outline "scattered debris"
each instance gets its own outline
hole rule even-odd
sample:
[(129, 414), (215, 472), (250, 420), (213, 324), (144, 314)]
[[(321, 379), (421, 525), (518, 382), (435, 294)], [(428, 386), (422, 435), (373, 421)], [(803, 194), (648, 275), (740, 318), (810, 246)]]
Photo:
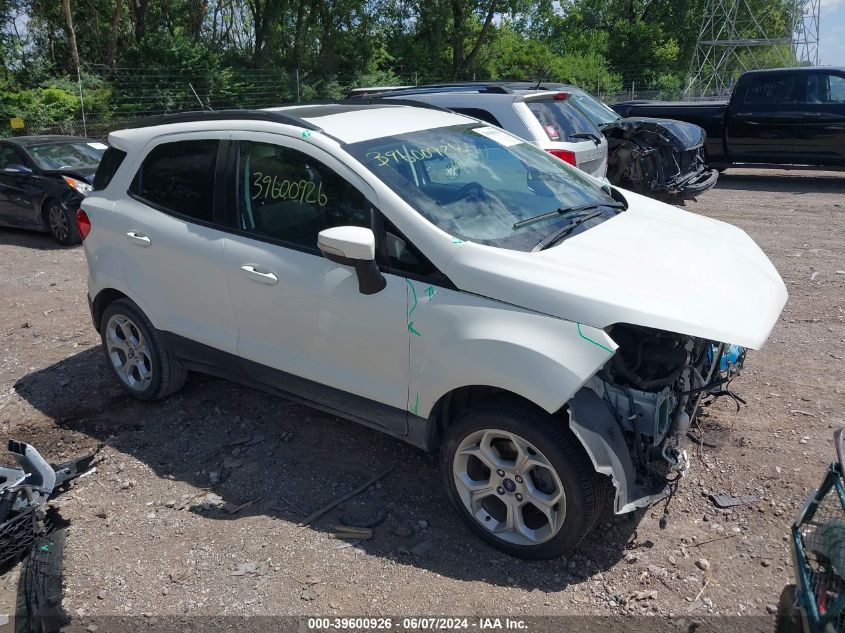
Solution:
[(204, 510), (220, 509), (226, 504), (220, 495), (212, 492), (208, 492), (200, 499), (194, 505), (200, 507)]
[(349, 493), (345, 494), (319, 509), (300, 522), (300, 527), (305, 527), (329, 511), (346, 501), (356, 496), (384, 477), (392, 471), (395, 466), (392, 465), (368, 480), (363, 484)]
[(179, 565), (172, 569), (168, 574), (169, 580), (173, 583), (180, 583), (186, 580), (192, 575), (193, 571), (192, 567)]
[(747, 495), (733, 496), (721, 491), (720, 493), (711, 494), (710, 497), (716, 506), (720, 508), (730, 508), (753, 503), (759, 500), (759, 497), (755, 495)]
[(261, 575), (259, 568), (258, 563), (254, 562), (246, 562), (237, 564), (236, 570), (229, 575), (234, 576)]
[(370, 540), (373, 536), (373, 530), (369, 528), (350, 526), (342, 524), (332, 525), (332, 531), (329, 538), (352, 540)]
[(699, 558), (695, 563), (696, 567), (697, 567), (703, 571), (707, 571), (711, 568), (711, 563), (705, 558)]
[(261, 500), (257, 498), (252, 500), (236, 505), (226, 502), (222, 507), (223, 510), (229, 514), (236, 514), (241, 510), (254, 504)]

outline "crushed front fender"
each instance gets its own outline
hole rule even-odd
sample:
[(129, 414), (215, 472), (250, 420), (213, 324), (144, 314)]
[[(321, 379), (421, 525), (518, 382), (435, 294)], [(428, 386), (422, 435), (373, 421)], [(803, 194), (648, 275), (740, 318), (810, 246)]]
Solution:
[(705, 164), (703, 145), (706, 137), (704, 130), (699, 126), (684, 122), (660, 119), (642, 118), (623, 118), (607, 125), (602, 130), (609, 142), (608, 178), (612, 184), (657, 198), (672, 200), (695, 198), (714, 186), (718, 179), (718, 172)]

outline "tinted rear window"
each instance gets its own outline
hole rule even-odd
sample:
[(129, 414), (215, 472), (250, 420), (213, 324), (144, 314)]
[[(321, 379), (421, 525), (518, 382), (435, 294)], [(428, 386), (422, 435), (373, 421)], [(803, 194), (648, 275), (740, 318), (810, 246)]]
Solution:
[(545, 130), (549, 139), (553, 141), (567, 141), (572, 140), (578, 143), (584, 139), (570, 139), (572, 134), (588, 133), (599, 134), (596, 127), (586, 117), (570, 104), (565, 101), (557, 101), (545, 100), (543, 101), (526, 101), (526, 104)]
[(109, 147), (104, 153), (96, 172), (93, 181), (93, 186), (94, 190), (101, 190), (106, 188), (116, 173), (126, 156), (126, 153), (116, 148)]
[(165, 143), (157, 146), (146, 157), (129, 190), (139, 197), (167, 211), (171, 211), (191, 218), (210, 222), (213, 218), (213, 206), (214, 180), (219, 140), (193, 140)]

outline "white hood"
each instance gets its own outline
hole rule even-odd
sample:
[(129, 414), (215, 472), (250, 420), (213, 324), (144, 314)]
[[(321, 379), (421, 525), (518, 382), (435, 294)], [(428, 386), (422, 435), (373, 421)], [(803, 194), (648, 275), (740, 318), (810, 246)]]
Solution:
[(459, 289), (600, 329), (616, 323), (634, 324), (756, 349), (764, 344), (786, 303), (787, 291), (777, 271), (753, 240), (737, 227), (698, 215), (625, 191), (630, 209), (547, 250), (535, 254), (466, 243), (459, 246), (446, 272)]

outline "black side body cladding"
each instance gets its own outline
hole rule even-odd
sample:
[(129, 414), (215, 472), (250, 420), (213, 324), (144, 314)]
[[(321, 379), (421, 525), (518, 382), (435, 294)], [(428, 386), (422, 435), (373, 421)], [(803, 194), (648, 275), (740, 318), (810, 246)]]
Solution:
[(230, 354), (168, 332), (160, 333), (187, 369), (223, 378), (301, 403), (344, 419), (359, 423), (403, 440), (422, 450), (430, 450), (429, 420), (412, 414), (404, 410), (377, 402)]

